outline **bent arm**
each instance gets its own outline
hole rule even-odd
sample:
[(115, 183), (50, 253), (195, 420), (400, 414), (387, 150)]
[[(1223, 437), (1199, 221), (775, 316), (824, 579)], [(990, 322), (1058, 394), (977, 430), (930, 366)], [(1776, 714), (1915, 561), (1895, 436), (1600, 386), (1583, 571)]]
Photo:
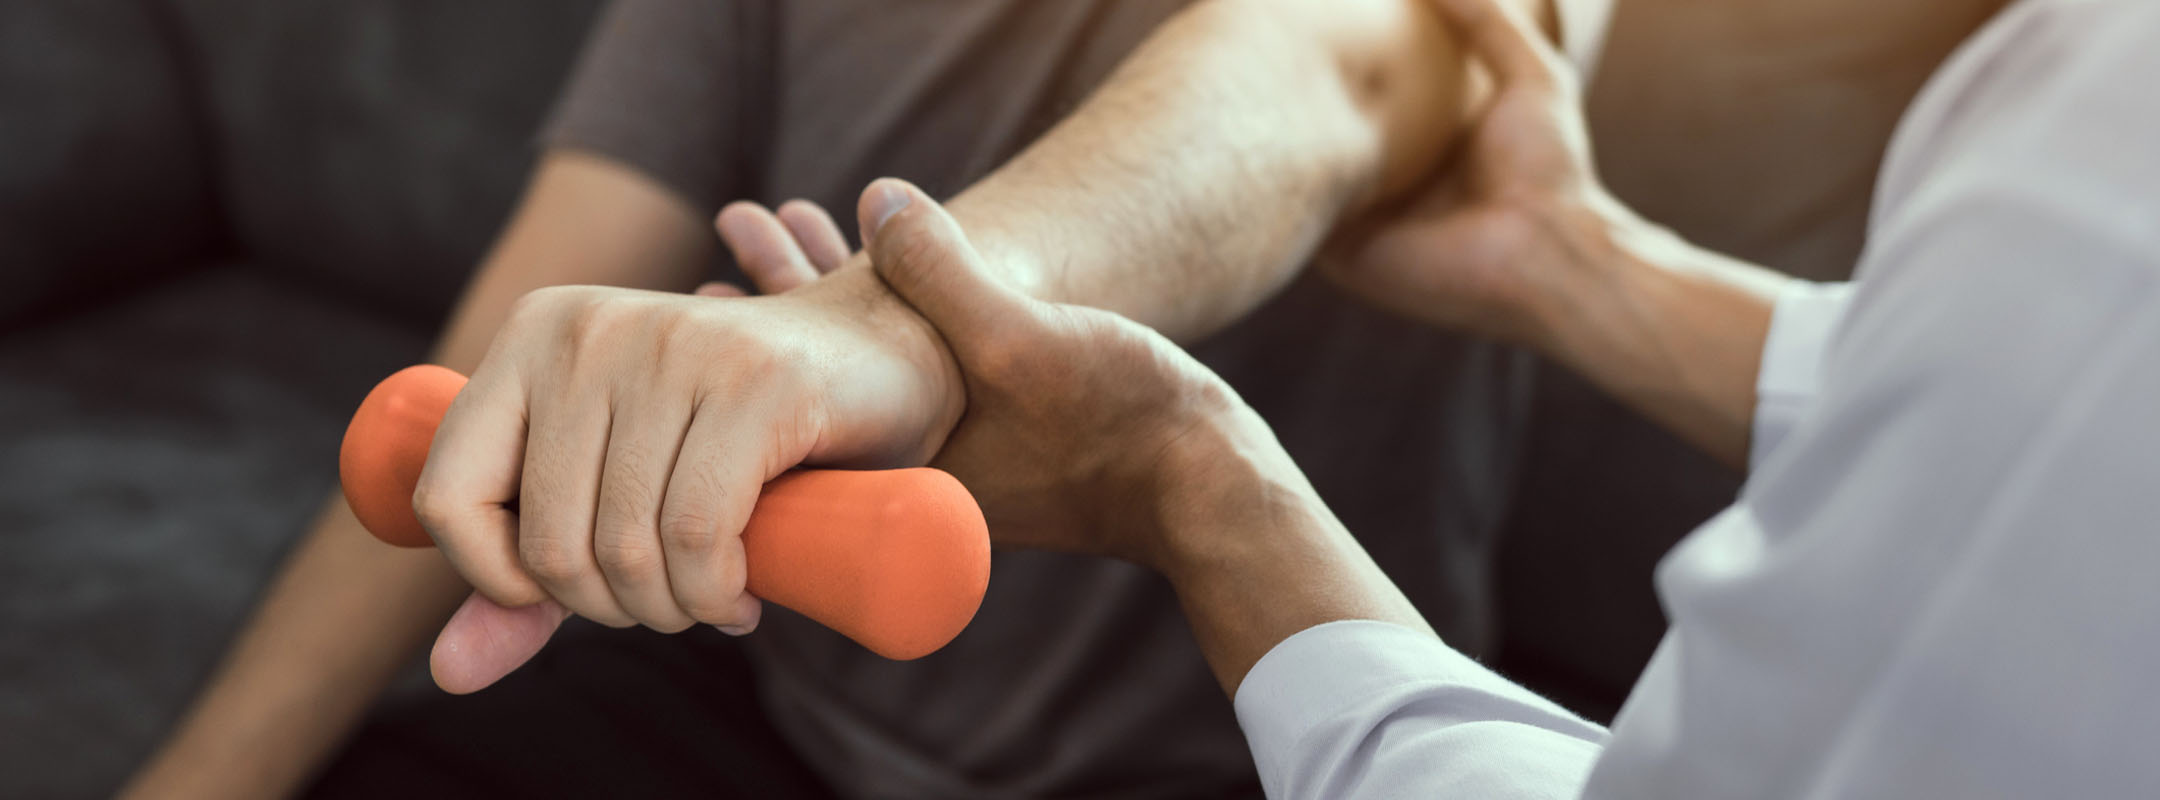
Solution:
[[(442, 624), (469, 589), (437, 552), (387, 548), (367, 534), (335, 495), (288, 561), (180, 726), (129, 787), (130, 797), (273, 797), (288, 794), (325, 758), (374, 697)], [(637, 174), (611, 163), (572, 153), (555, 153), (542, 162), (515, 216), (469, 287), (435, 351), (434, 361), (466, 371), (476, 364), (517, 297), (552, 283), (598, 283), (684, 290), (694, 282), (713, 249), (713, 238), (686, 205)]]
[(1206, 334), (1236, 319), (1289, 280), (1336, 221), (1405, 190), (1434, 166), (1463, 117), (1466, 63), (1441, 23), (1420, 0), (1213, 0), (1174, 17), (1137, 49), (1085, 104), (1031, 147), (951, 202), (952, 211), (992, 262), (1006, 265), (1018, 285), (1046, 299), (1110, 308), (1181, 340)]
[(1533, 305), (1539, 331), (1530, 343), (1541, 352), (1582, 375), (1607, 393), (1731, 467), (1748, 463), (1761, 362), (1779, 296), (1797, 284), (1792, 278), (1694, 246), (1619, 209), (1599, 218), (1552, 225), (1560, 232), (1540, 259), (1557, 266)]
[(1535, 330), (1527, 344), (1580, 374), (1617, 399), (1727, 465), (1741, 469), (1761, 462), (1813, 404), (1823, 350), (1851, 295), (1847, 284), (1814, 284), (1696, 246), (1617, 207), (1551, 220), (1530, 259), (1547, 267), (1529, 304)]
[[(1165, 22), (1077, 111), (1012, 160), (948, 204), (977, 246), (1016, 288), (1036, 297), (1115, 310), (1182, 341), (1204, 336), (1248, 312), (1289, 281), (1336, 223), (1405, 193), (1437, 165), (1459, 127), (1472, 86), (1466, 60), (1424, 0), (1210, 0)], [(844, 270), (834, 277), (841, 286), (865, 279), (868, 270)], [(1520, 0), (1548, 13), (1547, 0)]]
[(1443, 644), (1321, 501), (1251, 411), (1238, 408), (1238, 420), (1183, 439), (1164, 461), (1165, 473), (1190, 477), (1190, 487), (1164, 503), (1162, 554), (1154, 565), (1170, 578), (1204, 653), (1234, 703), (1268, 796), (1282, 798), (1368, 798), (1428, 796), (1555, 798), (1575, 797), (1607, 739), (1605, 731), (1495, 674)]

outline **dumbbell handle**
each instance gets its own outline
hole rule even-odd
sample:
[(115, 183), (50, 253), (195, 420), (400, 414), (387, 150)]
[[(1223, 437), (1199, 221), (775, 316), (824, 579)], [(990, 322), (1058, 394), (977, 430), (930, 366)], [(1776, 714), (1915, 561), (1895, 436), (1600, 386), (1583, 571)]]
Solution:
[[(956, 636), (973, 617), (987, 587), (991, 551), (981, 510), (955, 478), (933, 468), (871, 471), (797, 469), (766, 484), (742, 532), (750, 593), (802, 613), (890, 659), (914, 659), (935, 651)], [(411, 500), (437, 427), (466, 378), (440, 366), (424, 365), (403, 369), (381, 382), (363, 402), (347, 430), (340, 454), (341, 482), (348, 502), (363, 525), (381, 540), (408, 548), (433, 545), (412, 511)]]

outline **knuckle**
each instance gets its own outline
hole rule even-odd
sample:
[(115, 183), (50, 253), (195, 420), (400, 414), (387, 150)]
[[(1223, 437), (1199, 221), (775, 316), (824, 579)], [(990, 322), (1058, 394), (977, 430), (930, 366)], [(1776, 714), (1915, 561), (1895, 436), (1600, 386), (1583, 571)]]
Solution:
[(661, 313), (653, 316), (648, 322), (652, 327), (650, 338), (649, 364), (664, 365), (673, 363), (672, 358), (683, 350), (683, 346), (694, 341), (694, 337), (688, 335), (688, 324), (682, 315), (675, 313)]
[(529, 291), (517, 298), (510, 309), (509, 320), (515, 322), (528, 319), (541, 314), (561, 300), (563, 296), (563, 286), (548, 286)]
[(581, 299), (582, 287), (562, 286), (548, 286), (532, 290), (518, 297), (511, 307), (505, 327), (528, 327), (575, 304)]
[(731, 603), (723, 600), (702, 600), (694, 598), (679, 598), (678, 603), (695, 623), (714, 625), (725, 625), (735, 623), (734, 611)]
[(606, 329), (607, 303), (602, 302), (579, 305), (561, 315), (562, 322), (559, 331), (564, 346), (570, 353), (577, 353), (605, 337)]
[(474, 580), (474, 588), (482, 594), (501, 605), (515, 608), (534, 604), (549, 600), (550, 596), (544, 588), (532, 582), (509, 580)]
[(659, 527), (661, 537), (671, 547), (683, 552), (699, 554), (709, 553), (718, 549), (724, 537), (720, 530), (720, 523), (714, 515), (704, 510), (672, 509), (663, 514)]
[(663, 558), (649, 538), (629, 529), (601, 533), (595, 540), (595, 557), (601, 569), (610, 575), (631, 578), (648, 577), (662, 566)]
[(527, 537), (521, 540), (519, 548), (520, 560), (529, 574), (542, 584), (559, 585), (568, 583), (580, 577), (585, 569), (584, 559), (562, 540), (554, 538)]
[(411, 500), (413, 514), (423, 528), (431, 533), (440, 534), (446, 531), (454, 522), (453, 504), (447, 499), (443, 490), (434, 479), (429, 479), (424, 472), (422, 478), (416, 486)]
[(640, 299), (616, 295), (587, 294), (562, 304), (553, 314), (558, 345), (574, 365), (585, 359), (593, 359), (595, 366), (604, 366), (611, 360), (620, 360), (622, 356), (619, 346), (637, 326), (649, 323), (654, 316)]

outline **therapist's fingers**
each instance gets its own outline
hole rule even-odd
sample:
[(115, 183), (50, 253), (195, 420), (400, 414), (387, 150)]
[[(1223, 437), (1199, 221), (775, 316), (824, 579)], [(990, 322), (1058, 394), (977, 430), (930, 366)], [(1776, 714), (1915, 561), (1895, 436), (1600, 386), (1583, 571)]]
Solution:
[(527, 436), (526, 394), (520, 381), (507, 370), (482, 368), (459, 393), (438, 428), (413, 498), (414, 512), (450, 563), (475, 589), (499, 605), (513, 607), (530, 605), (547, 599), (547, 592), (526, 573), (518, 557), (519, 517), (508, 506), (518, 496)]
[(715, 220), (715, 228), (734, 257), (739, 268), (758, 290), (766, 294), (783, 293), (816, 279), (820, 274), (797, 243), (794, 235), (780, 219), (762, 206), (748, 202), (736, 202), (724, 207)]
[(596, 560), (593, 533), (602, 473), (606, 461), (613, 414), (607, 382), (588, 379), (554, 381), (535, 389), (523, 466), (518, 555), (525, 571), (562, 605), (577, 614), (612, 627), (627, 627), (637, 623), (616, 600)]
[(1489, 67), (1504, 86), (1523, 86), (1553, 87), (1565, 85), (1570, 75), (1564, 59), (1546, 40), (1533, 21), (1495, 0), (1433, 0), (1434, 5), (1458, 28), (1475, 54)]
[(912, 184), (893, 178), (881, 178), (866, 187), (857, 210), (867, 248), (876, 273), (896, 293), (936, 328), (963, 366), (1000, 358), (999, 343), (1028, 340), (1027, 331), (1039, 323), (1037, 304), (996, 279), (957, 222), (940, 205)]
[(832, 272), (842, 266), (849, 257), (849, 248), (844, 234), (833, 218), (821, 207), (807, 200), (797, 199), (783, 204), (776, 212), (779, 219), (787, 228), (814, 269), (821, 274)]

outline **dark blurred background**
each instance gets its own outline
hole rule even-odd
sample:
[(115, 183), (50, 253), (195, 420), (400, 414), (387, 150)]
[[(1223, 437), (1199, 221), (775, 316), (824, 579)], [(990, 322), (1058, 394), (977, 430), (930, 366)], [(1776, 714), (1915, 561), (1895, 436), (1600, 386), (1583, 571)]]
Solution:
[(334, 486), (337, 440), (356, 400), (383, 374), (423, 359), (431, 336), (512, 204), (536, 152), (531, 140), (600, 3), (583, 0), (285, 2), (281, 0), (5, 0), (0, 3), (0, 632), (0, 797), (89, 796), (112, 791), (174, 721), (277, 564)]
[[(337, 438), (352, 407), (376, 378), (423, 357), (429, 338), (505, 215), (535, 154), (533, 136), (599, 5), (595, 0), (0, 0), (0, 632), (0, 797), (90, 795), (114, 788), (174, 720), (279, 560), (333, 486)], [(1591, 102), (1601, 162), (1614, 189), (1648, 215), (1703, 243), (1815, 278), (1841, 277), (1856, 254), (1876, 162), (1904, 100), (1980, 15), (1962, 8), (1833, 0), (1623, 0)], [(1738, 480), (1553, 369), (1541, 374), (1531, 452), (1499, 565), (1503, 640), (1496, 666), (1596, 718), (1610, 716), (1664, 627), (1649, 586), (1653, 562), (1674, 540), (1729, 500)]]

